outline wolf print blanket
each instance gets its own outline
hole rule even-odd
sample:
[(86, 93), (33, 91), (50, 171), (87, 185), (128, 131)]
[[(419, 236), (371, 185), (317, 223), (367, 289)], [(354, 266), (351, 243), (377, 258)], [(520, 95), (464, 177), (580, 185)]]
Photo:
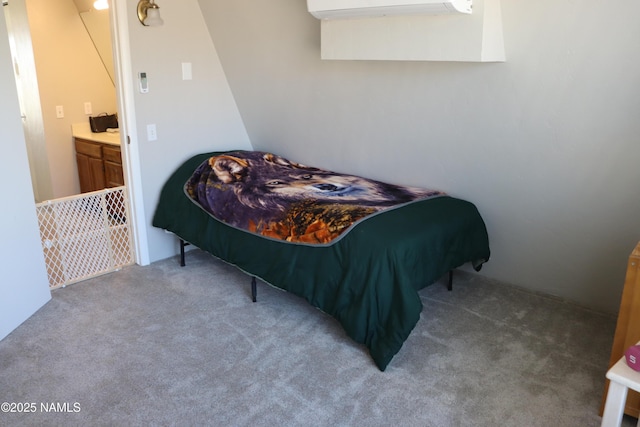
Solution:
[(341, 174), (296, 163), (270, 153), (254, 151), (232, 151), (210, 157), (197, 168), (185, 185), (185, 192), (193, 201), (215, 218), (231, 226), (267, 237), (288, 242), (317, 245), (327, 245), (333, 243), (343, 236), (357, 223), (375, 214), (416, 201), (445, 194), (434, 190), (394, 185), (351, 175)]

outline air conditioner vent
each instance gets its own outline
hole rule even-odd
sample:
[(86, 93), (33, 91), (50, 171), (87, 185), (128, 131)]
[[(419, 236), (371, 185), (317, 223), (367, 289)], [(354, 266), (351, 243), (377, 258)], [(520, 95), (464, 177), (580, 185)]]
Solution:
[(472, 0), (307, 0), (308, 11), (314, 16), (319, 19), (332, 19), (364, 17), (410, 15), (421, 14), (435, 15), (442, 14), (464, 13), (469, 14), (472, 12)]

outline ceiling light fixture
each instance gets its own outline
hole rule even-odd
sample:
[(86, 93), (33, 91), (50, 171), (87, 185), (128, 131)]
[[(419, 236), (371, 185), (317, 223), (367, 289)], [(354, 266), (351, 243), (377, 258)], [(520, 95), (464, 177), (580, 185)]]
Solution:
[(109, 8), (108, 0), (96, 0), (93, 4), (93, 8), (96, 10), (104, 10)]
[(154, 0), (139, 0), (137, 8), (138, 17), (141, 23), (145, 26), (158, 26), (163, 25), (163, 21), (160, 15), (159, 6), (155, 4)]

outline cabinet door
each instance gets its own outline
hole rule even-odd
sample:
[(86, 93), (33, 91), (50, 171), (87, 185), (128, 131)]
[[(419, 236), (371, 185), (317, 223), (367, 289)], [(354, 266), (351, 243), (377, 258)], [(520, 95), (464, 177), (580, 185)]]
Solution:
[(103, 189), (106, 187), (103, 159), (89, 158), (89, 162), (90, 166), (92, 181), (92, 191)]
[(104, 165), (106, 185), (107, 188), (122, 186), (124, 185), (124, 181), (122, 165), (120, 164), (105, 160)]
[(96, 191), (105, 188), (105, 177), (104, 166), (102, 158), (102, 148), (101, 144), (96, 143), (76, 138), (75, 142), (78, 171), (81, 193)]
[(124, 178), (123, 173), (120, 146), (103, 145), (103, 155), (105, 175), (106, 185), (108, 188), (120, 186), (124, 186)]
[(82, 193), (93, 191), (91, 168), (89, 161), (90, 157), (84, 154), (76, 153), (77, 164), (78, 168), (78, 172), (80, 187)]

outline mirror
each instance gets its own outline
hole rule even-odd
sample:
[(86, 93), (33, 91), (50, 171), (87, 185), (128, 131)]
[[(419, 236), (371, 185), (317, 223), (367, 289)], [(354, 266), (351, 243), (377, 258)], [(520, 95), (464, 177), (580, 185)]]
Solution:
[(89, 35), (111, 79), (115, 87), (114, 70), (111, 39), (109, 19), (109, 10), (92, 10), (85, 12), (81, 12), (80, 16)]
[(113, 57), (110, 28), (109, 10), (96, 10), (92, 8), (93, 0), (74, 0), (81, 19), (94, 45), (111, 80), (115, 88), (115, 83)]

